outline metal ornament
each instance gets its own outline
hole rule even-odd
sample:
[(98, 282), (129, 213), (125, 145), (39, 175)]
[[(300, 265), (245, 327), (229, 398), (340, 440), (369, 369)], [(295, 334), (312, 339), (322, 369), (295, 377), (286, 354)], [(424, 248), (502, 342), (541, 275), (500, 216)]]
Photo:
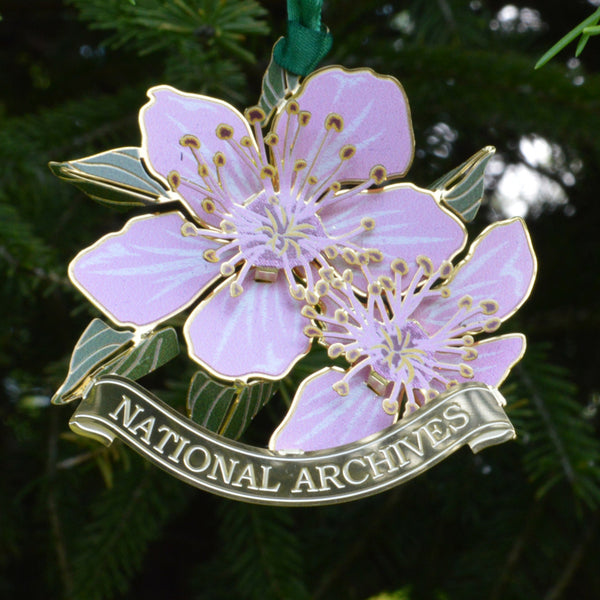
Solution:
[[(148, 209), (77, 255), (68, 268), (72, 282), (117, 328), (95, 318), (75, 346), (67, 378), (53, 399), (56, 404), (80, 400), (70, 424), (74, 431), (109, 445), (116, 437), (177, 478), (209, 492), (254, 503), (288, 505), (330, 504), (360, 498), (408, 481), (467, 443), (474, 452), (515, 437), (503, 408), (505, 401), (497, 388), (526, 350), (524, 335), (512, 334), (486, 338), (519, 308), (530, 293), (538, 266), (524, 221), (516, 218), (491, 225), (475, 240), (465, 258), (453, 264), (468, 242), (464, 222), (474, 219), (483, 195), (484, 170), (495, 149), (487, 146), (426, 190), (401, 180), (413, 161), (414, 141), (409, 106), (400, 82), (367, 69), (324, 68), (300, 79), (271, 63), (263, 81), (263, 97), (243, 115), (221, 100), (160, 86), (150, 89), (148, 103), (140, 110), (141, 147), (117, 149), (79, 160), (50, 164), (55, 173), (104, 204)], [(330, 359), (345, 358), (349, 368), (323, 367), (300, 383), (287, 415), (271, 437), (268, 449), (254, 448), (228, 438), (238, 438), (315, 341), (326, 347)], [(179, 353), (178, 334), (164, 323), (181, 315), (187, 356), (200, 367), (188, 387), (188, 420), (133, 381), (168, 362)]]

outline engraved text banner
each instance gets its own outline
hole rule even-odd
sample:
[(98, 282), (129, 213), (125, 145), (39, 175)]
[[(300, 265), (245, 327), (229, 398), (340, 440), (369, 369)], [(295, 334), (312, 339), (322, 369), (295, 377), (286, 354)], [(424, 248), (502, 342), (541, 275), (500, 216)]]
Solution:
[(109, 374), (96, 381), (71, 418), (70, 427), (78, 433), (98, 440), (108, 445), (117, 437), (158, 466), (187, 483), (215, 494), (252, 503), (295, 506), (339, 503), (371, 495), (408, 481), (439, 462), (467, 443), (474, 452), (516, 437), (514, 430), (502, 407), (506, 403), (499, 392), (482, 384), (473, 384), (454, 389), (435, 399), (409, 417), (374, 435), (352, 444), (315, 452), (282, 453), (254, 447), (227, 439), (199, 426), (172, 409), (142, 387), (127, 379)]

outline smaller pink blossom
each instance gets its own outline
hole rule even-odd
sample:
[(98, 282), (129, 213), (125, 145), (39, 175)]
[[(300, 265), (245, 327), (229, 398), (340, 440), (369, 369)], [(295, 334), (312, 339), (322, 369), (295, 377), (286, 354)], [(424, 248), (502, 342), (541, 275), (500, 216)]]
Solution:
[(480, 340), (474, 336), (493, 332), (520, 307), (530, 293), (536, 273), (536, 260), (524, 222), (519, 218), (492, 224), (474, 242), (467, 257), (456, 268), (447, 260), (436, 265), (425, 255), (393, 259), (389, 275), (374, 276), (366, 264), (362, 270), (368, 284), (366, 301), (362, 302), (355, 292), (352, 272), (346, 269), (341, 278), (330, 269), (320, 269), (322, 278), (317, 285), (322, 296), (319, 306), (305, 305), (302, 313), (315, 323), (305, 329), (306, 333), (321, 340), (327, 347), (330, 358), (345, 357), (351, 365), (345, 372), (335, 367), (321, 370), (302, 383), (284, 421), (272, 436), (270, 446), (274, 450), (318, 450), (356, 441), (394, 423), (401, 416), (407, 416), (441, 393), (461, 383), (478, 382), (497, 387), (524, 353), (526, 340), (522, 334), (509, 334)]

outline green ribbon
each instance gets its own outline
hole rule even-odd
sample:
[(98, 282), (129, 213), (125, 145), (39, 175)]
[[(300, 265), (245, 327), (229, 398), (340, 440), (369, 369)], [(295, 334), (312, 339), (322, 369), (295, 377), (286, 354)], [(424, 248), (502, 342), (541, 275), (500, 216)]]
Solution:
[(312, 72), (329, 51), (332, 45), (332, 36), (328, 30), (321, 22), (321, 14), (322, 0), (287, 0), (288, 15), (287, 36), (279, 40), (275, 46), (273, 55), (275, 62), (288, 71), (297, 75), (304, 76)]

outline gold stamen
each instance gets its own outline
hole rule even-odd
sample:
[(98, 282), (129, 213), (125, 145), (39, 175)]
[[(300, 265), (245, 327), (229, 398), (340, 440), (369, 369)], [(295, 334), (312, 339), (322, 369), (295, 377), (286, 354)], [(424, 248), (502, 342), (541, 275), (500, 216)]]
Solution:
[(319, 301), (319, 297), (314, 291), (310, 290), (306, 290), (305, 300), (311, 305), (317, 305)]
[(222, 167), (225, 166), (226, 162), (226, 158), (224, 154), (223, 153), (219, 151), (213, 156), (213, 160), (214, 164), (218, 167)]
[(234, 133), (234, 129), (230, 125), (224, 124), (219, 124), (216, 129), (216, 135), (219, 139), (224, 140), (228, 140), (233, 138)]
[(378, 282), (372, 282), (368, 285), (367, 289), (368, 293), (372, 295), (380, 295), (382, 291), (382, 287), (381, 286)]
[(291, 100), (286, 104), (285, 109), (288, 114), (297, 114), (300, 112), (300, 108), (298, 102), (294, 100)]
[(416, 259), (417, 265), (421, 267), (426, 277), (431, 277), (433, 273), (433, 264), (430, 258), (423, 255), (419, 255)]
[(259, 123), (265, 120), (266, 116), (264, 111), (260, 107), (256, 106), (254, 107), (248, 108), (245, 112), (246, 119), (252, 124)]
[(477, 359), (478, 355), (478, 353), (476, 349), (471, 347), (468, 347), (463, 355), (463, 360), (467, 361), (471, 361)]
[(361, 220), (361, 225), (366, 231), (370, 231), (374, 229), (375, 227), (375, 221), (376, 220), (371, 217), (363, 217)]
[(321, 297), (327, 295), (329, 292), (330, 288), (329, 284), (325, 281), (323, 280), (319, 280), (315, 285), (315, 292)]
[(345, 353), (345, 357), (348, 362), (350, 363), (354, 363), (361, 355), (361, 350), (357, 349), (353, 349)]
[(370, 178), (378, 185), (382, 184), (386, 180), (387, 176), (387, 172), (385, 168), (381, 165), (377, 165), (371, 169), (370, 174)]
[(396, 273), (402, 275), (406, 275), (409, 271), (408, 265), (402, 258), (397, 258), (392, 261), (391, 266), (392, 270)]
[(383, 254), (380, 250), (376, 249), (367, 249), (370, 259), (373, 262), (382, 262), (384, 258)]
[(290, 284), (289, 289), (290, 294), (294, 299), (299, 300), (303, 300), (305, 299), (306, 291), (304, 287), (299, 285), (294, 286)]
[(237, 297), (241, 295), (243, 291), (243, 290), (242, 286), (236, 282), (232, 282), (230, 286), (230, 293), (231, 297)]
[(342, 257), (345, 262), (351, 265), (355, 265), (358, 264), (358, 259), (357, 255), (355, 251), (349, 248), (345, 248), (342, 252)]
[(305, 305), (304, 305), (301, 310), (301, 314), (307, 318), (312, 319), (318, 319), (320, 315), (319, 314), (315, 309), (313, 306)]
[(181, 226), (181, 234), (185, 237), (194, 237), (198, 235), (198, 231), (194, 225), (191, 222), (187, 221)]
[(220, 259), (219, 258), (216, 254), (216, 253), (214, 249), (208, 249), (203, 252), (203, 256), (206, 261), (213, 263), (218, 263)]
[(474, 370), (468, 365), (464, 364), (460, 364), (459, 368), (460, 374), (464, 377), (468, 379), (472, 379), (474, 376)]
[(481, 301), (479, 304), (485, 315), (490, 315), (494, 314), (498, 311), (499, 307), (498, 302), (492, 299), (491, 299)]
[(349, 317), (348, 313), (344, 310), (340, 308), (337, 308), (334, 314), (334, 317), (337, 323), (341, 324), (345, 324), (349, 322)]
[(300, 111), (298, 115), (298, 121), (300, 126), (304, 126), (308, 125), (309, 122), (311, 117), (311, 113), (308, 111)]
[(323, 334), (323, 332), (317, 327), (313, 325), (307, 325), (309, 326), (304, 327), (303, 331), (306, 336), (309, 337), (314, 337), (321, 338)]
[(355, 154), (356, 152), (356, 147), (352, 145), (344, 145), (340, 150), (339, 155), (341, 160), (344, 161), (351, 159)]
[(211, 199), (207, 198), (206, 198), (202, 201), (201, 205), (205, 212), (209, 214), (211, 214), (215, 212), (216, 207), (214, 203)]
[(338, 395), (343, 396), (347, 396), (349, 392), (349, 387), (347, 383), (343, 381), (339, 381), (332, 385), (332, 389), (338, 393)]
[(232, 264), (228, 263), (223, 263), (220, 268), (220, 272), (223, 276), (228, 277), (232, 275), (235, 271), (235, 269)]
[(439, 277), (443, 279), (447, 279), (451, 276), (453, 271), (453, 267), (451, 263), (447, 261), (444, 261), (440, 267), (439, 272)]
[(328, 259), (333, 259), (337, 257), (339, 253), (338, 252), (337, 248), (334, 246), (330, 246), (325, 248), (323, 252)]
[(190, 147), (196, 149), (200, 149), (200, 142), (196, 136), (189, 134), (185, 134), (179, 141), (180, 145), (186, 147)]
[(295, 161), (294, 166), (294, 171), (298, 171), (302, 170), (307, 167), (307, 161), (303, 159), (299, 159)]
[(264, 141), (266, 145), (271, 146), (271, 147), (277, 145), (279, 142), (279, 138), (277, 134), (273, 133), (269, 133), (266, 137)]
[(473, 300), (471, 296), (469, 295), (465, 295), (458, 301), (458, 305), (459, 307), (467, 310), (471, 310), (472, 306), (472, 302)]
[(181, 178), (178, 172), (176, 171), (170, 171), (167, 176), (167, 180), (170, 186), (175, 190), (178, 188), (181, 183)]
[(495, 332), (501, 325), (501, 320), (498, 318), (493, 318), (489, 320), (484, 324), (483, 328), (485, 332), (490, 333)]
[(394, 290), (394, 283), (392, 279), (390, 277), (386, 276), (380, 276), (378, 280), (381, 285), (385, 290), (390, 291)]
[(344, 129), (344, 123), (343, 119), (340, 114), (335, 113), (331, 113), (326, 117), (325, 124), (325, 129), (330, 130), (332, 129), (339, 133)]
[(327, 352), (327, 353), (330, 359), (335, 359), (339, 357), (343, 354), (344, 350), (344, 348), (343, 344), (339, 343), (334, 343), (328, 347)]
[(235, 224), (233, 222), (226, 220), (222, 220), (220, 223), (220, 227), (224, 233), (231, 234), (235, 234), (237, 231)]
[(265, 179), (268, 178), (272, 179), (276, 177), (277, 173), (276, 169), (271, 165), (266, 165), (261, 168), (260, 175), (261, 179)]

